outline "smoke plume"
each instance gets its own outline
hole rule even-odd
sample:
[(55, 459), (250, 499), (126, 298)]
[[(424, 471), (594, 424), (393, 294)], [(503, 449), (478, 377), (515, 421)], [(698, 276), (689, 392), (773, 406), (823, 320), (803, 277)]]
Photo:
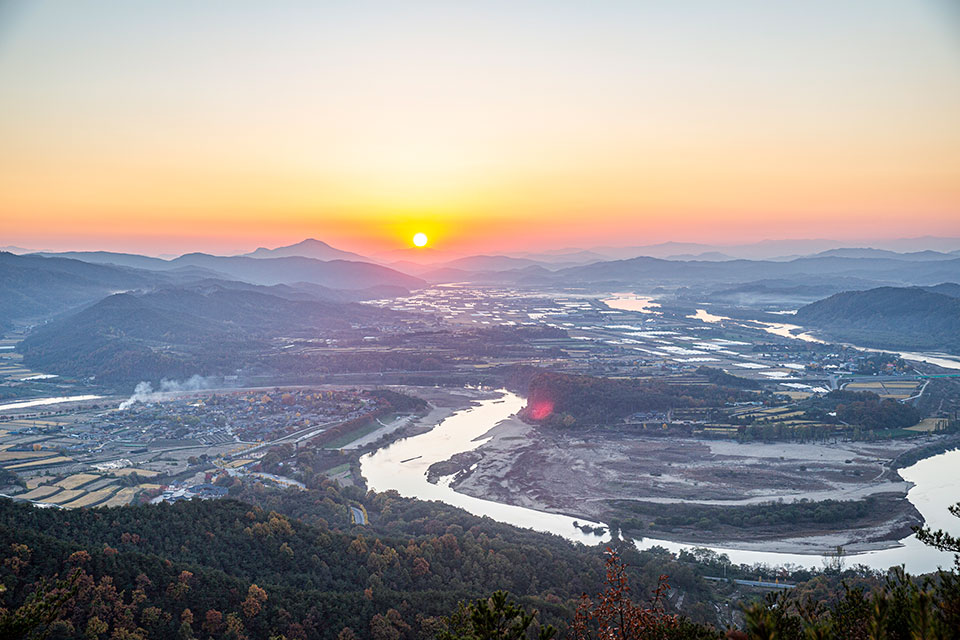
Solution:
[(167, 393), (198, 391), (214, 387), (214, 379), (195, 375), (182, 382), (163, 379), (159, 385), (159, 389), (155, 391), (149, 381), (142, 381), (137, 384), (132, 395), (118, 406), (119, 410), (128, 409), (138, 402), (145, 403), (156, 402), (163, 399)]

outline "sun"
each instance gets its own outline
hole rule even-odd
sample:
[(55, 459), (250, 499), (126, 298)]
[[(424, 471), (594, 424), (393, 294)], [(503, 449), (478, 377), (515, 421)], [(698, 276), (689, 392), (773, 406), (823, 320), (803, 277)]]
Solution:
[(418, 232), (413, 236), (412, 240), (414, 245), (418, 247), (424, 247), (428, 242), (428, 238), (426, 234), (422, 232)]

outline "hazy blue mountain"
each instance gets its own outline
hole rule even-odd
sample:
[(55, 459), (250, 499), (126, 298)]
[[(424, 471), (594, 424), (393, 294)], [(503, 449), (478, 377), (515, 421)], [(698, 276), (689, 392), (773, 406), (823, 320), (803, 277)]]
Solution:
[(834, 257), (857, 258), (886, 258), (904, 260), (938, 260), (951, 259), (955, 257), (953, 254), (936, 251), (928, 250), (904, 253), (900, 253), (888, 250), (871, 248), (841, 248), (821, 252), (810, 257)]
[[(739, 259), (780, 261), (837, 250), (845, 251), (855, 249), (848, 241), (814, 238), (810, 239), (793, 239), (769, 240), (733, 245), (717, 245), (688, 242), (672, 242), (635, 246), (604, 246), (587, 249), (608, 259), (626, 259), (644, 256), (668, 259), (674, 256), (694, 256), (711, 252), (717, 252)], [(868, 250), (885, 251), (900, 255), (930, 251), (960, 255), (960, 238), (954, 238), (926, 236), (915, 238), (903, 238), (871, 241), (860, 246)], [(871, 257), (867, 254), (857, 256), (850, 253), (851, 257)], [(885, 257), (879, 253), (875, 257)], [(567, 252), (576, 250), (567, 248)]]
[(451, 252), (437, 249), (431, 246), (421, 247), (409, 247), (378, 253), (372, 257), (379, 263), (392, 266), (396, 263), (408, 262), (422, 265), (437, 264), (458, 258), (460, 256)]
[(255, 258), (241, 256), (225, 257), (193, 252), (170, 261), (171, 265), (202, 267), (222, 273), (232, 279), (266, 285), (301, 282), (317, 284), (336, 289), (363, 289), (382, 285), (397, 286), (409, 289), (420, 288), (425, 284), (423, 280), (377, 264), (340, 260), (323, 261), (305, 257)]
[(92, 302), (115, 292), (154, 286), (160, 283), (168, 282), (170, 278), (148, 272), (119, 267), (86, 263), (82, 261), (63, 258), (51, 258), (35, 255), (20, 256), (6, 252), (0, 252), (0, 325), (8, 326), (15, 321), (34, 319), (63, 312)]
[(439, 265), (444, 268), (462, 269), (468, 271), (503, 271), (537, 265), (543, 265), (539, 261), (527, 258), (520, 258), (501, 255), (475, 255), (452, 260)]
[(802, 258), (782, 262), (770, 261), (736, 260), (721, 262), (693, 261), (672, 261), (646, 257), (611, 261), (560, 270), (556, 274), (557, 281), (572, 284), (628, 284), (710, 282), (740, 283), (765, 278), (784, 278), (801, 279), (811, 276), (849, 277), (907, 284), (926, 284), (960, 279), (960, 259), (929, 261), (894, 260), (887, 258), (850, 258), (828, 257)]
[(230, 281), (218, 279), (206, 279), (190, 283), (182, 288), (194, 291), (212, 291), (218, 289), (256, 292), (294, 300), (337, 302), (357, 302), (366, 300), (383, 299), (409, 295), (410, 291), (402, 287), (387, 285), (380, 285), (364, 289), (349, 290), (332, 288), (305, 282), (271, 285), (257, 285), (239, 281)]
[[(100, 251), (40, 254), (50, 256), (65, 257), (95, 264), (115, 265), (171, 273), (183, 280), (192, 279), (238, 280), (261, 285), (301, 282), (325, 286), (333, 290), (363, 289), (380, 286), (401, 287), (407, 290), (422, 286), (422, 281), (391, 269), (370, 263), (360, 256), (335, 249), (317, 240), (306, 240), (298, 244), (273, 250), (262, 248), (256, 258), (244, 256), (217, 256), (200, 253), (193, 253), (168, 260), (135, 254)], [(297, 256), (283, 257), (269, 257), (300, 249), (319, 255), (357, 256), (358, 260), (344, 260), (337, 258), (319, 258)], [(355, 299), (351, 296), (339, 296), (343, 299)]]
[(472, 282), (482, 284), (512, 284), (527, 285), (556, 284), (555, 272), (538, 265), (532, 265), (524, 267), (500, 271), (493, 270), (485, 271), (470, 271), (448, 267), (443, 267), (423, 273), (422, 277), (432, 283)]
[(580, 249), (562, 249), (540, 252), (519, 252), (507, 254), (514, 257), (527, 258), (541, 263), (556, 264), (566, 264), (569, 266), (581, 265), (610, 259), (610, 256), (592, 251)]
[(727, 261), (736, 259), (736, 258), (718, 251), (711, 251), (698, 254), (681, 254), (669, 256), (665, 259), (672, 260), (689, 261), (689, 260), (712, 261)]
[(309, 238), (295, 244), (271, 249), (261, 247), (252, 252), (244, 255), (248, 257), (259, 258), (304, 257), (325, 261), (336, 260), (344, 260), (370, 262), (368, 258), (356, 253), (338, 249), (320, 240)]
[(168, 260), (136, 254), (104, 251), (71, 251), (67, 252), (42, 252), (35, 254), (47, 257), (57, 257), (73, 259), (95, 264), (105, 264), (151, 270), (165, 270), (174, 268)]
[(201, 286), (162, 288), (143, 294), (123, 293), (112, 295), (76, 313), (39, 327), (18, 346), (28, 366), (69, 376), (95, 376), (104, 382), (231, 373), (238, 367), (255, 361), (280, 337), (317, 337), (331, 331), (352, 331), (353, 325), (376, 326), (388, 322), (399, 314), (369, 305), (301, 299), (284, 285), (267, 294), (265, 288), (233, 283), (225, 285), (209, 283)]
[(830, 337), (872, 347), (909, 349), (942, 350), (960, 353), (960, 299), (929, 291), (919, 287), (883, 287), (864, 291), (842, 292), (800, 308), (794, 317), (798, 324), (817, 328)]
[(960, 284), (949, 282), (936, 285), (923, 287), (921, 287), (925, 290), (933, 293), (937, 293), (955, 298), (960, 298)]

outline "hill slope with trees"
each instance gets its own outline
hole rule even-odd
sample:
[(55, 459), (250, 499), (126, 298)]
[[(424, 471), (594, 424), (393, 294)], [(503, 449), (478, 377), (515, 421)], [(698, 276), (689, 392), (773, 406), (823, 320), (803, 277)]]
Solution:
[[(883, 348), (946, 350), (955, 353), (960, 353), (960, 299), (917, 287), (882, 287), (863, 291), (851, 291), (840, 293), (800, 308), (794, 317), (798, 324), (819, 329), (832, 338)], [(948, 287), (942, 286), (942, 290), (953, 290)]]

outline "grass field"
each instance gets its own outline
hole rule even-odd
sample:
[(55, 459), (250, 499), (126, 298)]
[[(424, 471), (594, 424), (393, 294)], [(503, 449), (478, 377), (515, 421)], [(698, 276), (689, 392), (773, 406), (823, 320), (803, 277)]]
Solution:
[(59, 505), (74, 500), (87, 492), (79, 489), (74, 489), (72, 490), (63, 490), (43, 500), (43, 502)]
[(106, 500), (114, 494), (117, 490), (117, 486), (109, 486), (93, 492), (88, 492), (81, 496), (69, 502), (61, 503), (61, 506), (65, 508), (77, 508), (91, 506), (95, 505)]
[(54, 476), (35, 476), (25, 480), (27, 489), (34, 489), (54, 479)]
[(131, 467), (127, 467), (122, 469), (116, 470), (111, 472), (111, 475), (119, 477), (125, 477), (135, 473), (139, 476), (145, 478), (150, 478), (160, 474), (159, 472), (151, 470)]
[(125, 506), (130, 503), (139, 489), (127, 487), (119, 490), (119, 491), (100, 506), (109, 507)]
[(52, 495), (61, 489), (55, 486), (40, 486), (42, 487), (37, 487), (25, 493), (17, 495), (17, 497), (29, 500), (37, 500)]
[(87, 484), (99, 478), (99, 475), (84, 473), (79, 473), (69, 476), (54, 484), (64, 489), (75, 489), (85, 484)]
[(947, 419), (937, 418), (926, 418), (916, 425), (907, 428), (907, 430), (914, 432), (932, 432), (946, 427), (947, 423)]
[(55, 451), (13, 451), (5, 450), (0, 452), (0, 462), (3, 462), (19, 460), (25, 460), (55, 456)]
[(11, 465), (8, 465), (4, 468), (12, 470), (24, 469), (47, 465), (74, 461), (72, 458), (65, 456), (56, 456), (56, 457)]
[(326, 475), (331, 476), (337, 475), (345, 472), (349, 471), (350, 467), (349, 463), (343, 463), (345, 464), (338, 465), (325, 471)]
[(329, 449), (338, 449), (378, 429), (384, 427), (373, 419), (365, 425), (345, 434), (325, 445), (324, 448)]

